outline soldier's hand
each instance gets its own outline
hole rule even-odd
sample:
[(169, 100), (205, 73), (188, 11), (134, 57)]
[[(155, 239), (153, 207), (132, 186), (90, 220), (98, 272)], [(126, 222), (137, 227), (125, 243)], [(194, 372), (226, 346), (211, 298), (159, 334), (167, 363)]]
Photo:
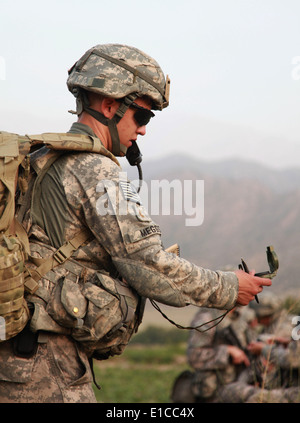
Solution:
[(257, 341), (252, 341), (247, 347), (247, 348), (251, 354), (256, 355), (260, 355), (262, 351), (262, 350), (265, 345), (263, 342)]
[(227, 348), (228, 352), (230, 355), (232, 359), (233, 364), (240, 364), (244, 363), (247, 366), (251, 365), (250, 364), (250, 362), (247, 356), (244, 351), (237, 347), (232, 345), (228, 345)]
[(238, 305), (246, 305), (256, 297), (254, 296), (258, 294), (263, 291), (263, 286), (271, 286), (273, 282), (269, 279), (254, 276), (254, 271), (247, 273), (242, 270), (236, 270), (235, 273), (237, 275), (239, 282), (239, 291), (237, 301)]

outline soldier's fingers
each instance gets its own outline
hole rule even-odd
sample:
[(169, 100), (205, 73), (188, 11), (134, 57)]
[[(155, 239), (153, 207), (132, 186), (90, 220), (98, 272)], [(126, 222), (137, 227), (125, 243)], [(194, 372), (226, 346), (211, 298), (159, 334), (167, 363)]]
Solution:
[(254, 277), (257, 282), (262, 286), (268, 286), (272, 285), (272, 280), (268, 278), (264, 278), (257, 276), (255, 276), (255, 270), (251, 270), (249, 273), (250, 275)]
[(250, 362), (247, 356), (245, 356), (244, 363), (247, 367), (250, 366)]
[(258, 293), (262, 292), (263, 291), (263, 287), (261, 286), (259, 286), (258, 289)]
[(271, 286), (272, 284), (272, 280), (267, 278), (263, 278), (255, 276), (254, 276), (256, 281), (258, 282), (260, 286)]

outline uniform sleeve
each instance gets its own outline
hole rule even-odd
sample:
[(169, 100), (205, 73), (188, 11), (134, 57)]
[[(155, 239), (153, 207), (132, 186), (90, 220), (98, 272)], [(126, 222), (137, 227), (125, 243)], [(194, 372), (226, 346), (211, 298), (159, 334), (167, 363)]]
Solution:
[(186, 260), (164, 250), (161, 241), (161, 229), (151, 218), (143, 206), (135, 189), (120, 168), (108, 158), (93, 154), (89, 154), (74, 166), (72, 171), (76, 170), (85, 195), (80, 201), (86, 223), (96, 238), (110, 256), (113, 263), (123, 278), (142, 296), (176, 307), (182, 307), (190, 304), (198, 306), (212, 307), (222, 309), (230, 309), (235, 305), (238, 293), (238, 279), (233, 272), (212, 271), (195, 265)]
[(194, 329), (190, 331), (190, 336), (189, 336), (187, 353), (188, 361), (192, 368), (199, 370), (220, 370), (226, 368), (230, 361), (230, 355), (229, 357), (227, 346), (222, 344), (216, 345), (215, 341), (216, 327), (212, 321), (221, 315), (220, 311), (218, 314), (211, 312), (214, 310), (201, 310), (196, 315), (191, 323), (191, 327), (198, 327), (198, 330)]

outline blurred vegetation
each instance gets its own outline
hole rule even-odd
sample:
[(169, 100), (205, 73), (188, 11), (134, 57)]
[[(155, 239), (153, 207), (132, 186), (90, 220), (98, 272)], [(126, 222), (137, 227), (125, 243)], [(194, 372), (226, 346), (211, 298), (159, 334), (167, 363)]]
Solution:
[(156, 364), (171, 364), (175, 362), (178, 356), (184, 356), (186, 352), (186, 345), (172, 345), (162, 346), (153, 346), (134, 348), (135, 347), (129, 348), (125, 352), (125, 356), (128, 361), (133, 364), (147, 364), (151, 365)]
[(173, 344), (186, 343), (189, 335), (189, 331), (176, 328), (164, 328), (156, 326), (150, 326), (145, 329), (135, 335), (132, 339), (130, 343), (133, 344), (142, 344), (151, 345), (156, 344), (160, 345)]
[(112, 403), (116, 404), (121, 403), (169, 403), (172, 386), (175, 379), (185, 367), (181, 367), (176, 366), (166, 369), (162, 369), (156, 366), (151, 368), (140, 366), (135, 366), (128, 368), (124, 367), (114, 367), (100, 368), (95, 366), (97, 380), (101, 387), (101, 390), (95, 389), (96, 398), (99, 403)]
[(296, 315), (300, 315), (300, 299), (296, 297), (293, 297), (289, 296), (285, 298), (283, 302), (283, 308), (287, 310), (290, 314)]

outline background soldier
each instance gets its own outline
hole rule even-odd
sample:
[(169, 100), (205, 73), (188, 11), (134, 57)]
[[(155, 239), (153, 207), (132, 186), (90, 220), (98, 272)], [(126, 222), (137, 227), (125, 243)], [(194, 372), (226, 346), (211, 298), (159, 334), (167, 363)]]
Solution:
[[(279, 402), (298, 402), (300, 398), (299, 391), (299, 379), (300, 357), (299, 342), (292, 339), (293, 322), (293, 316), (289, 314), (287, 310), (283, 309), (280, 300), (274, 293), (269, 292), (265, 292), (261, 295), (259, 304), (253, 302), (249, 305), (256, 313), (260, 327), (260, 329), (257, 340), (251, 343), (248, 348), (252, 355), (256, 357), (256, 365), (260, 372), (261, 378), (261, 385), (264, 389), (264, 393), (259, 393), (260, 402), (269, 402), (272, 395), (267, 391), (279, 392)], [(251, 397), (252, 402), (256, 397)]]
[[(233, 389), (231, 384), (239, 379), (240, 375), (250, 366), (250, 356), (247, 350), (247, 344), (256, 337), (255, 333), (256, 317), (254, 312), (248, 308), (235, 307), (222, 322), (203, 333), (196, 330), (191, 331), (188, 343), (187, 355), (189, 364), (195, 371), (192, 382), (192, 390), (195, 396), (196, 402), (242, 402), (254, 391), (252, 386), (244, 383), (235, 384)], [(221, 314), (214, 310), (208, 310), (204, 311), (200, 310), (192, 321), (191, 326), (196, 327), (212, 320)], [(206, 330), (214, 323), (208, 323), (199, 330)], [(227, 386), (231, 386), (230, 390)]]

